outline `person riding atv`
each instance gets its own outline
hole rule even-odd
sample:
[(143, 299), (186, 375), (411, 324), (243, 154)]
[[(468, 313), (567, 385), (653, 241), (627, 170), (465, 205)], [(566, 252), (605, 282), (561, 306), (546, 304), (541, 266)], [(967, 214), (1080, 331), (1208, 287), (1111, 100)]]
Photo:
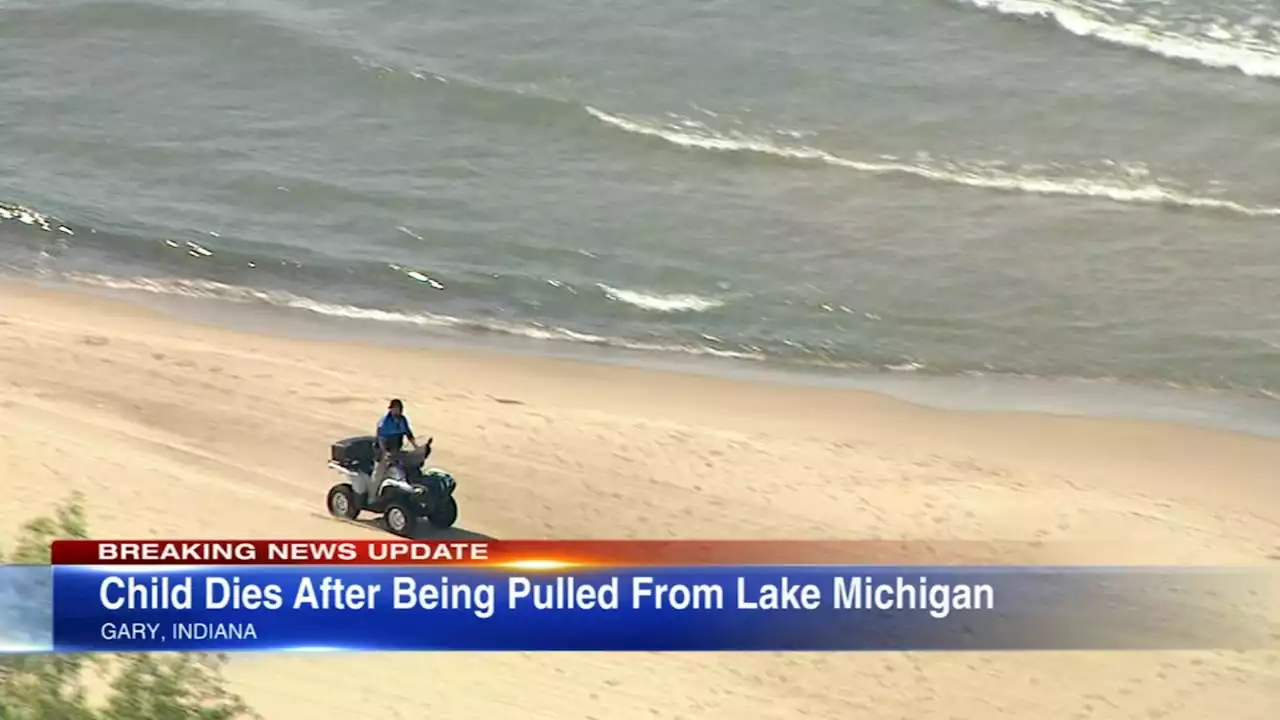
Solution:
[(379, 453), (379, 438), (373, 435), (342, 438), (332, 443), (328, 465), (342, 475), (341, 480), (329, 489), (326, 504), (331, 515), (348, 521), (355, 520), (364, 510), (381, 515), (388, 530), (405, 537), (416, 537), (415, 530), (420, 520), (425, 519), (437, 530), (454, 526), (458, 516), (458, 506), (455, 496), (457, 482), (450, 473), (435, 467), (425, 467), (426, 459), (432, 454), (433, 438), (420, 443), (414, 441), (416, 449), (387, 454), (385, 477), (374, 484), (373, 476)]
[(378, 423), (376, 434), (378, 454), (368, 493), (369, 505), (376, 501), (377, 491), (391, 466), (400, 459), (403, 452), (403, 445), (406, 438), (416, 450), (418, 445), (408, 419), (404, 414), (403, 402), (397, 398), (390, 401), (387, 412)]

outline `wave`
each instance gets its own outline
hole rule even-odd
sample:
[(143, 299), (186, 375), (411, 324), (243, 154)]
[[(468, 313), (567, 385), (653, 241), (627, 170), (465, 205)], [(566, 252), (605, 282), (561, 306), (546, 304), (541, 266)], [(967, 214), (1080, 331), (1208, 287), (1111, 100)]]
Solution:
[[(55, 276), (61, 281), (102, 289), (266, 306), (306, 312), (329, 318), (458, 331), (476, 334), (494, 334), (541, 341), (553, 341), (608, 349), (706, 357), (768, 363), (783, 362), (784, 366), (804, 371), (831, 372), (888, 372), (896, 374), (924, 374), (937, 377), (1001, 378), (1040, 381), (1122, 382), (1186, 390), (1234, 390), (1271, 400), (1280, 400), (1275, 388), (1216, 384), (1095, 375), (1047, 375), (1010, 368), (941, 366), (914, 360), (872, 362), (812, 355), (780, 356), (753, 345), (733, 345), (710, 335), (700, 335), (707, 344), (647, 342), (615, 337), (607, 337), (539, 323), (522, 324), (487, 320), (472, 320), (431, 313), (408, 313), (326, 302), (287, 292), (188, 278), (120, 277), (97, 274), (66, 272)], [(785, 341), (793, 349), (804, 350), (803, 346)], [(56, 279), (50, 273), (43, 273), (45, 279)]]
[(269, 290), (200, 279), (180, 278), (122, 277), (87, 273), (63, 273), (62, 279), (73, 283), (104, 289), (262, 305), (306, 312), (331, 318), (505, 335), (537, 340), (562, 341), (627, 350), (651, 351), (747, 360), (763, 360), (765, 355), (756, 352), (736, 351), (701, 345), (645, 342), (597, 335), (539, 323), (522, 324), (491, 320), (477, 320), (432, 313), (410, 313), (326, 302), (284, 291)]
[(1125, 183), (1115, 180), (1068, 177), (1058, 178), (1011, 172), (987, 168), (968, 168), (957, 165), (938, 167), (895, 160), (864, 161), (845, 158), (815, 147), (781, 145), (769, 139), (744, 135), (725, 136), (711, 131), (693, 132), (686, 126), (659, 126), (612, 114), (587, 105), (586, 111), (600, 122), (626, 132), (660, 139), (681, 147), (723, 152), (742, 152), (762, 154), (784, 159), (817, 162), (867, 173), (906, 175), (931, 181), (976, 188), (1041, 195), (1098, 198), (1124, 203), (1149, 204), (1221, 211), (1252, 217), (1280, 217), (1280, 207), (1256, 207), (1225, 199), (1194, 195), (1152, 183)]
[(597, 284), (609, 299), (631, 305), (644, 310), (669, 313), (676, 312), (702, 312), (722, 306), (725, 301), (688, 294), (652, 294), (639, 291), (615, 288), (604, 284)]
[(1019, 18), (1048, 20), (1074, 35), (1147, 52), (1170, 59), (1193, 62), (1208, 68), (1236, 70), (1248, 76), (1264, 78), (1280, 78), (1280, 47), (1247, 37), (1248, 31), (1241, 32), (1245, 37), (1233, 38), (1234, 33), (1217, 25), (1203, 27), (1206, 37), (1197, 37), (1173, 30), (1164, 21), (1149, 15), (1139, 15), (1129, 22), (1108, 14), (1105, 9), (1070, 0), (955, 0), (976, 8)]
[(70, 228), (54, 219), (37, 211), (22, 205), (0, 202), (0, 222), (11, 220), (35, 227), (47, 232), (57, 231), (68, 235), (74, 235), (74, 231)]

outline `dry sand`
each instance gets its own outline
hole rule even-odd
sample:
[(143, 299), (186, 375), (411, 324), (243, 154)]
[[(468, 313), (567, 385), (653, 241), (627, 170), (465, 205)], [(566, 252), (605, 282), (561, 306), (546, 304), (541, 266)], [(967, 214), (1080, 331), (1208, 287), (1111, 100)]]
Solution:
[[(0, 285), (0, 487), (6, 499), (0, 543), (12, 535), (11, 520), (47, 510), (72, 489), (88, 493), (94, 534), (104, 537), (368, 537), (374, 532), (325, 518), (322, 496), (332, 480), (323, 462), (331, 439), (367, 431), (391, 395), (402, 396), (420, 433), (436, 436), (437, 461), (460, 478), (461, 528), (495, 537), (900, 538), (1051, 541), (1056, 560), (1275, 563), (1280, 556), (1280, 441), (1169, 425), (925, 409), (866, 393), (785, 387), (588, 364), (467, 352), (406, 350), (281, 339), (211, 328), (119, 303), (10, 283)], [(236, 688), (267, 718), (629, 718), (993, 718), (1202, 718), (1244, 720), (1280, 717), (1280, 660), (1275, 653), (1066, 653), (890, 654), (477, 654), (322, 656), (240, 655), (230, 669)]]

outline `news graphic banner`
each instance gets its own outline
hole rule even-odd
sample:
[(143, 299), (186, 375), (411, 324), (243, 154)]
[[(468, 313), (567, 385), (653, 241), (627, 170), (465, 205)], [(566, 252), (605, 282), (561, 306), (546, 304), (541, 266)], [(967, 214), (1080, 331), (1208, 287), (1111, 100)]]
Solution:
[[(645, 542), (481, 541), (447, 542), (378, 540), (370, 541), (56, 541), (51, 572), (26, 576), (16, 614), (33, 632), (11, 646), (67, 652), (357, 650), (613, 651), (799, 651), (1275, 648), (1275, 627), (1267, 618), (1277, 596), (1276, 573), (1256, 569), (910, 565), (910, 543), (772, 542)], [(34, 605), (43, 590), (53, 609), (41, 620)], [(874, 564), (876, 558), (895, 558), (899, 565)]]

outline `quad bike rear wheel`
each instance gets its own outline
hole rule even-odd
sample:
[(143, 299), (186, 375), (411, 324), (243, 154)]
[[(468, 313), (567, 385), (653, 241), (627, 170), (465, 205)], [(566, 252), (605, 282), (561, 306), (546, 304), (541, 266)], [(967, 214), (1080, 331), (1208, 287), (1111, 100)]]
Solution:
[(332, 487), (329, 491), (327, 498), (327, 506), (329, 511), (333, 516), (353, 521), (361, 512), (361, 507), (350, 484), (342, 483)]

